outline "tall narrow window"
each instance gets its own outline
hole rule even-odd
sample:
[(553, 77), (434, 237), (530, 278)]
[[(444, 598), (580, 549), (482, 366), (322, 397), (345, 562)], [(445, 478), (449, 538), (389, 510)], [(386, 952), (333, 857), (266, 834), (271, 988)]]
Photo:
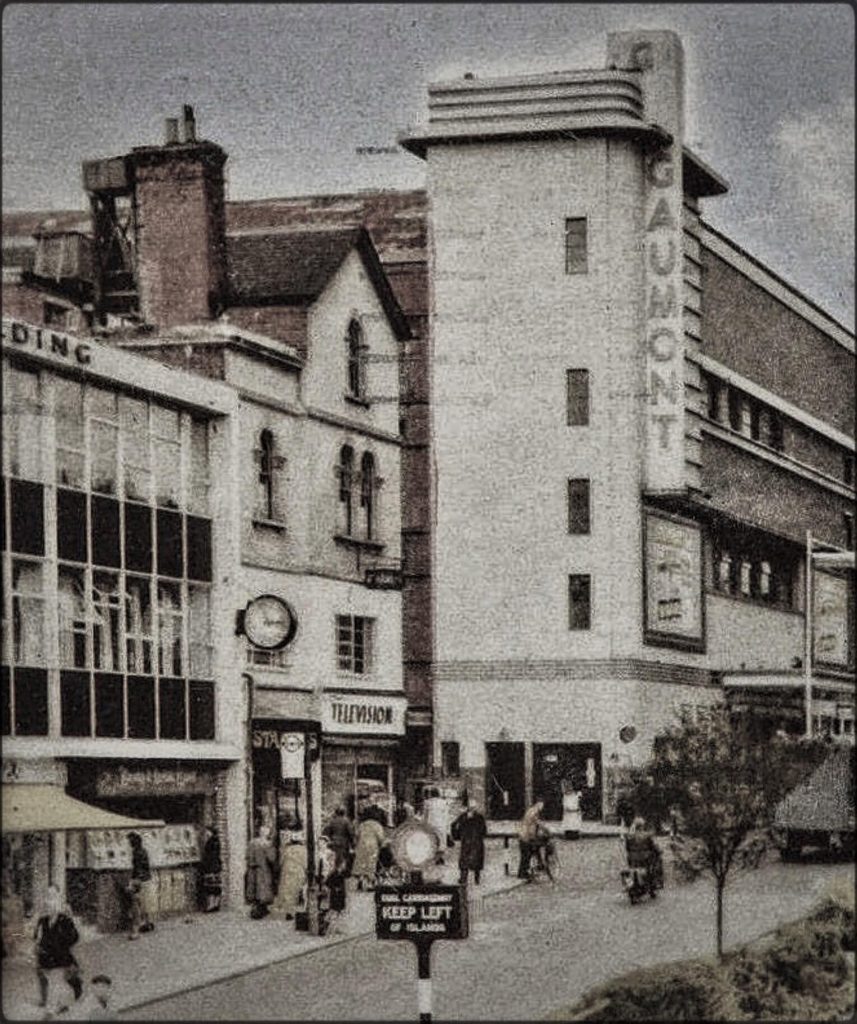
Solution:
[(373, 455), (366, 451), (361, 458), (361, 506), (364, 510), (365, 522), (365, 535), (367, 539), (374, 539), (376, 526), (375, 519), (375, 463)]
[(343, 507), (343, 524), (344, 534), (349, 537), (352, 533), (353, 525), (352, 490), (353, 480), (353, 460), (354, 456), (353, 449), (347, 445), (341, 448), (338, 471), (339, 475), (339, 499)]
[(766, 600), (770, 599), (772, 595), (771, 578), (771, 563), (764, 559), (759, 566), (758, 586), (759, 590), (759, 595)]
[(362, 328), (356, 320), (351, 320), (348, 327), (347, 336), (347, 393), (349, 397), (362, 400), (366, 399), (366, 347), (364, 341)]
[(260, 512), (263, 518), (270, 520), (275, 520), (274, 444), (274, 439), (271, 431), (266, 429), (261, 432), (260, 439), (259, 458)]
[(587, 218), (566, 218), (565, 223), (565, 266), (566, 274), (586, 274), (588, 269), (587, 246)]
[(569, 630), (589, 630), (591, 625), (591, 577), (587, 574), (569, 575)]
[(730, 553), (724, 550), (720, 554), (717, 569), (717, 584), (719, 589), (727, 593), (731, 592), (732, 584), (732, 559)]
[(733, 431), (741, 431), (741, 422), (742, 402), (740, 393), (730, 388), (728, 395), (729, 426)]
[(784, 437), (783, 422), (781, 416), (773, 410), (770, 415), (769, 428), (769, 443), (772, 448), (778, 451), (782, 451), (784, 447)]
[(568, 480), (568, 533), (573, 534), (588, 534), (590, 530), (590, 481), (586, 478), (573, 478)]
[(568, 369), (567, 374), (567, 424), (571, 426), (584, 426), (589, 424), (590, 407), (589, 371), (584, 369)]

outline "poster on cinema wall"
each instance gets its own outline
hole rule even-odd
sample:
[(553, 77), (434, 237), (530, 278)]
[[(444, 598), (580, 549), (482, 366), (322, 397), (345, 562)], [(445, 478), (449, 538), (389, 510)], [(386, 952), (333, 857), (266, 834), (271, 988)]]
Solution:
[(701, 530), (694, 524), (647, 512), (645, 520), (645, 547), (644, 568), (645, 590), (645, 630), (647, 640), (658, 643), (667, 643), (685, 647), (703, 648), (702, 553)]

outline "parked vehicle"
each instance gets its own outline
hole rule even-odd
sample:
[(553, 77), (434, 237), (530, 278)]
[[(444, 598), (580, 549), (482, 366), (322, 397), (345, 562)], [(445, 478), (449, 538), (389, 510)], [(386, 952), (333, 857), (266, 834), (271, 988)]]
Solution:
[(657, 872), (648, 867), (629, 868), (621, 869), (620, 876), (623, 887), (633, 905), (646, 895), (654, 899), (657, 895), (657, 890), (663, 886), (663, 880), (658, 878)]
[(808, 778), (789, 793), (777, 807), (771, 832), (774, 843), (779, 848), (782, 859), (788, 861), (798, 859), (807, 847), (854, 855), (855, 817), (854, 747), (833, 748), (829, 755), (811, 774)]

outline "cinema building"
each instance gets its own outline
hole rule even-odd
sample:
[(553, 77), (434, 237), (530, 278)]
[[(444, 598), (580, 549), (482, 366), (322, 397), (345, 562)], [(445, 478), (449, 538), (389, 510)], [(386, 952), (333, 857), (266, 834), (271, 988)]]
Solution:
[[(806, 693), (815, 727), (850, 743), (854, 734), (853, 557), (854, 472), (854, 336), (702, 219), (702, 205), (727, 191), (727, 184), (683, 145), (683, 61), (680, 41), (668, 31), (609, 34), (605, 68), (495, 79), (472, 76), (429, 86), (427, 123), (404, 136), (403, 145), (425, 160), (430, 229), (431, 440), (435, 470), (433, 550), (435, 760), (457, 767), (493, 818), (516, 819), (535, 796), (545, 798), (547, 817), (560, 818), (563, 792), (579, 790), (584, 820), (611, 818), (618, 788), (680, 708), (724, 698), (768, 710), (777, 726), (802, 730)], [(807, 581), (807, 530), (820, 559)]]
[[(671, 33), (611, 33), (604, 68), (497, 79), (465, 78), (429, 86), (428, 122), (401, 140), (425, 164), (426, 190), (224, 201), (222, 150), (172, 123), (166, 144), (84, 166), (91, 213), (4, 214), (4, 293), (7, 315), (79, 336), (168, 380), (193, 381), (187, 425), (210, 392), (235, 404), (217, 414), (233, 445), (228, 476), (221, 455), (210, 460), (209, 500), (231, 510), (230, 526), (212, 525), (212, 594), (215, 719), (225, 731), (199, 743), (225, 743), (236, 722), (218, 717), (222, 688), (251, 721), (246, 748), (225, 772), (251, 771), (250, 801), (229, 839), (255, 818), (275, 822), (280, 832), (306, 817), (301, 785), (283, 778), (296, 733), (312, 744), (321, 810), (410, 793), (407, 781), (429, 774), (479, 798), (493, 821), (514, 820), (537, 794), (557, 820), (565, 791), (580, 790), (584, 819), (614, 821), (617, 792), (677, 710), (722, 699), (769, 713), (772, 728), (814, 729), (853, 743), (854, 335), (702, 217), (728, 184), (683, 144), (683, 56)], [(298, 627), (285, 647), (252, 645), (235, 617), (241, 611), (276, 636)], [(59, 662), (46, 665), (48, 706), (61, 708)], [(161, 504), (152, 490), (151, 510), (204, 519), (197, 508)], [(4, 342), (21, 365), (38, 358)], [(33, 481), (58, 488), (55, 468)], [(188, 594), (206, 581), (179, 577)], [(152, 459), (166, 440), (152, 432)]]
[[(368, 800), (392, 814), (405, 715), (401, 651), (398, 370), (400, 345), (409, 330), (364, 230), (223, 237), (223, 151), (197, 139), (188, 120), (183, 142), (140, 148), (125, 157), (87, 163), (83, 172), (92, 210), (92, 231), (39, 237), (31, 264), (4, 274), (3, 367), (3, 788), (53, 787), (48, 803), (71, 799), (140, 821), (162, 819), (167, 827), (142, 829), (158, 876), (160, 913), (185, 912), (195, 906), (202, 825), (216, 825), (222, 837), (231, 899), (242, 891), (244, 851), (251, 829), (269, 823), (279, 844), (313, 835), (339, 804), (355, 815)], [(131, 864), (126, 830), (4, 834), (4, 887), (30, 911), (48, 878), (66, 887), (73, 907), (105, 929), (118, 926), (116, 890)], [(136, 231), (125, 234), (124, 211), (134, 207)]]

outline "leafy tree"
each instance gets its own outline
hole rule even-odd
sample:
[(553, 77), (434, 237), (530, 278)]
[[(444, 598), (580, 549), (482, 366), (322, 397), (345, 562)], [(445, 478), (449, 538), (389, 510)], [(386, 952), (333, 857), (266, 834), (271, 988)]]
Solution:
[(823, 760), (830, 748), (822, 742), (791, 739), (781, 734), (765, 735), (751, 715), (734, 715), (724, 703), (682, 712), (677, 725), (655, 739), (653, 755), (634, 791), (634, 806), (652, 825), (670, 824), (676, 867), (689, 879), (707, 872), (713, 876), (716, 888), (716, 933), (718, 958), (723, 954), (723, 894), (732, 868), (756, 866), (765, 847), (757, 831), (770, 826), (778, 802)]

